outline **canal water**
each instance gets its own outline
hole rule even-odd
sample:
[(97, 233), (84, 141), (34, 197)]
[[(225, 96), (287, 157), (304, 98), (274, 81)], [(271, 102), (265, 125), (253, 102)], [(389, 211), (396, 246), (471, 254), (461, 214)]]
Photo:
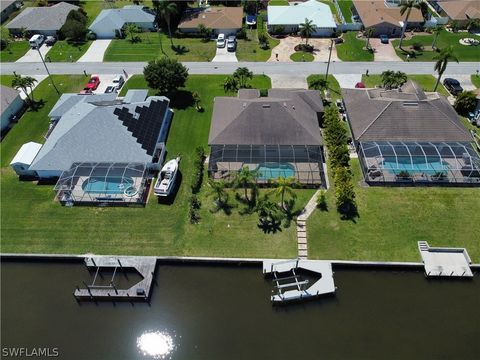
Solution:
[[(304, 303), (278, 307), (269, 302), (271, 283), (263, 278), (260, 267), (231, 266), (161, 265), (156, 268), (156, 283), (150, 305), (143, 303), (77, 303), (72, 294), (74, 287), (91, 278), (83, 264), (4, 261), (1, 265), (1, 331), (2, 349), (19, 347), (30, 348), (48, 347), (57, 348), (60, 359), (153, 359), (144, 348), (163, 346), (170, 352), (166, 359), (370, 359), (474, 359), (480, 355), (480, 277), (464, 281), (426, 280), (422, 272), (410, 271), (403, 272), (335, 269), (336, 295)], [(161, 336), (149, 338), (152, 333)]]

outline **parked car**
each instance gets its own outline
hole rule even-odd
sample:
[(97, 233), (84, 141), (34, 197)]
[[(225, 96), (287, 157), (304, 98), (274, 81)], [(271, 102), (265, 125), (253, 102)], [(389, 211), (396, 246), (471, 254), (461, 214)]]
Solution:
[(45, 39), (45, 38), (43, 35), (39, 34), (35, 34), (30, 38), (29, 43), (32, 49), (35, 49), (40, 48), (40, 47), (43, 43)]
[(55, 44), (57, 40), (54, 36), (47, 36), (46, 41), (45, 39), (45, 43), (47, 46), (51, 46)]
[(355, 88), (365, 88), (365, 85), (361, 82), (357, 82), (355, 86)]
[(92, 91), (97, 89), (100, 83), (100, 80), (98, 76), (92, 75), (88, 83), (87, 82), (86, 88), (91, 89)]
[(456, 96), (462, 92), (463, 92), (463, 88), (460, 85), (459, 81), (455, 79), (451, 78), (445, 78), (443, 82), (443, 84), (448, 91), (453, 95)]
[(226, 44), (225, 38), (225, 34), (219, 34), (216, 42), (217, 48), (224, 48)]
[(387, 44), (389, 43), (389, 39), (387, 35), (383, 34), (382, 33), (379, 37), (381, 41), (382, 44)]
[(109, 87), (108, 85), (104, 93), (111, 93), (116, 92), (114, 93), (118, 92), (118, 90), (117, 86), (113, 85), (110, 85)]
[(118, 90), (121, 89), (121, 88), (125, 82), (123, 75), (116, 75), (112, 82), (113, 82), (113, 84)]
[(236, 37), (234, 36), (229, 36), (227, 40), (227, 51), (229, 51), (231, 52), (236, 50), (236, 44), (237, 46)]

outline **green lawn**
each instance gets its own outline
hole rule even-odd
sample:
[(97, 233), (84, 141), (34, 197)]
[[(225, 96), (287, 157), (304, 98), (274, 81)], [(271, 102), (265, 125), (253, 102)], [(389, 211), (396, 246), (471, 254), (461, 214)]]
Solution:
[(289, 4), (287, 0), (270, 0), (268, 3), (268, 5), (273, 6), (288, 6)]
[(316, 210), (307, 222), (309, 257), (313, 258), (330, 259), (392, 261), (421, 261), (417, 248), (417, 241), (426, 240), (432, 246), (466, 247), (474, 263), (480, 262), (480, 243), (477, 238), (480, 231), (480, 221), (474, 214), (475, 209), (480, 209), (480, 194), (478, 188), (412, 187), (358, 187), (361, 176), (358, 160), (351, 160), (355, 176), (356, 192), (359, 216), (355, 221), (341, 220), (335, 209), (333, 189), (327, 191), (329, 211), (323, 212)]
[(295, 62), (312, 62), (314, 59), (314, 57), (312, 53), (299, 51), (294, 53), (289, 58)]
[[(331, 98), (334, 101), (341, 98), (341, 92), (339, 84), (335, 77), (332, 75), (328, 75), (327, 79)], [(311, 75), (307, 77), (307, 82), (309, 83), (319, 78), (325, 79), (325, 75), (323, 74), (317, 74), (315, 75)]]
[[(428, 92), (432, 92), (434, 88), (436, 82), (436, 78), (431, 75), (407, 75), (408, 79), (412, 80), (416, 82), (421, 86), (424, 91)], [(371, 75), (367, 76), (362, 74), (362, 81), (367, 88), (378, 86), (381, 84), (381, 75)], [(450, 95), (441, 83), (440, 83), (436, 91), (447, 97)]]
[(353, 6), (353, 2), (350, 0), (338, 0), (338, 4), (346, 22), (349, 23), (351, 22), (352, 12), (351, 10)]
[[(31, 182), (21, 182), (8, 167), (8, 163), (21, 144), (30, 140), (39, 141), (47, 128), (48, 122), (46, 115), (58, 97), (44, 82), (36, 90), (37, 97), (41, 95), (47, 99), (47, 103), (41, 113), (29, 114), (9, 133), (2, 143), (1, 201), (2, 252), (82, 253), (91, 252), (102, 254), (179, 255), (249, 257), (296, 257), (295, 224), (274, 234), (264, 234), (257, 226), (257, 217), (253, 215), (239, 215), (239, 208), (234, 208), (230, 216), (220, 213), (210, 213), (213, 203), (204, 184), (199, 196), (202, 202), (201, 221), (199, 225), (191, 225), (188, 220), (188, 202), (193, 166), (193, 157), (195, 146), (206, 146), (214, 96), (224, 96), (222, 83), (226, 75), (207, 76), (191, 75), (187, 83), (187, 90), (199, 92), (205, 112), (199, 113), (191, 106), (184, 108), (180, 106), (176, 108), (167, 144), (169, 158), (181, 153), (182, 185), (172, 205), (159, 204), (153, 195), (145, 208), (113, 208), (81, 207), (65, 208), (55, 201), (51, 185), (37, 185)], [(77, 91), (83, 86), (84, 76), (56, 78), (63, 83), (63, 90)], [(134, 76), (125, 85), (123, 91), (129, 88), (146, 88), (145, 82), (142, 76)], [(297, 190), (297, 208), (303, 206), (313, 194), (313, 190)], [(254, 88), (269, 88), (271, 84), (269, 77), (255, 76), (251, 83)], [(173, 99), (179, 105), (185, 94), (181, 93)], [(237, 205), (232, 193), (231, 203)]]
[(171, 49), (170, 40), (166, 35), (154, 32), (139, 33), (140, 42), (132, 43), (126, 39), (115, 39), (111, 42), (104, 55), (104, 61), (147, 61), (155, 59), (165, 55), (176, 58), (180, 61), (211, 61), (215, 55), (216, 49), (215, 41), (204, 42), (200, 39), (194, 38), (174, 38), (173, 41), (175, 46), (184, 45), (188, 50), (182, 54), (177, 54)]
[(30, 48), (30, 44), (26, 41), (12, 41), (5, 50), (0, 51), (0, 61), (3, 62), (14, 62), (23, 56)]
[(248, 40), (238, 39), (237, 44), (236, 54), (238, 61), (246, 61), (265, 62), (270, 58), (271, 54), (273, 48), (279, 44), (279, 40), (271, 38), (268, 39), (270, 46), (268, 49), (262, 49), (259, 44), (258, 39), (257, 30), (247, 30)]
[[(465, 46), (460, 44), (459, 40), (466, 37), (473, 38), (480, 40), (480, 36), (476, 36), (469, 33), (452, 33), (445, 30), (439, 34), (436, 46), (437, 48), (441, 49), (448, 46), (452, 46), (455, 54), (458, 57), (459, 61), (480, 61), (480, 50), (478, 46)], [(413, 61), (433, 61), (433, 57), (438, 53), (430, 49), (435, 35), (418, 35), (409, 40), (405, 40), (402, 46), (405, 50), (411, 51), (410, 47), (415, 43), (421, 43), (424, 47), (424, 51), (414, 52), (416, 53), (415, 57), (408, 60)], [(397, 54), (405, 61), (407, 53), (398, 49), (399, 41), (398, 39), (392, 41), (393, 46), (395, 46)]]
[(471, 80), (473, 84), (476, 88), (480, 88), (480, 76), (478, 75), (471, 75)]
[(46, 58), (54, 62), (74, 62), (78, 60), (87, 50), (93, 41), (88, 41), (81, 43), (69, 43), (66, 41), (57, 41), (46, 55)]
[(337, 53), (340, 60), (345, 61), (374, 61), (374, 56), (372, 52), (364, 50), (365, 45), (365, 41), (356, 38), (356, 32), (351, 31), (343, 34), (344, 43), (336, 45)]
[(14, 77), (13, 75), (0, 75), (0, 84), (6, 86), (11, 87), (11, 83)]

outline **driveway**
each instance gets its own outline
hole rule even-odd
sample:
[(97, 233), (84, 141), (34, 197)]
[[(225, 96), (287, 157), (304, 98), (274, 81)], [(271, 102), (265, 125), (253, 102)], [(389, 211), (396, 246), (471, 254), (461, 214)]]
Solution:
[(334, 74), (334, 76), (338, 82), (341, 89), (342, 88), (355, 88), (355, 85), (359, 82), (361, 82), (362, 76), (362, 74)]
[[(99, 94), (103, 94), (108, 86), (113, 84), (113, 80), (117, 74), (101, 74), (96, 73), (91, 75), (98, 75), (100, 79), (100, 83), (96, 90), (92, 93)], [(88, 80), (88, 78), (86, 78), (85, 83), (86, 84)]]
[[(29, 49), (25, 55), (17, 60), (16, 62), (41, 62), (41, 58), (39, 54), (37, 49)], [(46, 54), (50, 51), (51, 47), (47, 46), (43, 43), (40, 48), (40, 51), (45, 61)]]
[(238, 60), (235, 52), (229, 52), (227, 51), (227, 47), (222, 48), (217, 48), (216, 51), (216, 55), (212, 60), (212, 62), (238, 62)]
[[(287, 38), (281, 39), (279, 45), (272, 49), (272, 53), (270, 59), (267, 61), (274, 62), (279, 61), (282, 62), (292, 62), (290, 57), (295, 51), (294, 49), (296, 45), (306, 42), (299, 37), (288, 36)], [(307, 42), (314, 47), (314, 61), (321, 62), (328, 62), (330, 43), (331, 45), (331, 39), (326, 39), (312, 38)], [(335, 44), (332, 52), (331, 61), (340, 61), (337, 55)], [(277, 59), (276, 54), (278, 54), (278, 60)]]
[(96, 40), (92, 42), (92, 43), (85, 53), (77, 62), (102, 62), (103, 60), (104, 54), (112, 40), (110, 39), (106, 39), (108, 40)]
[(445, 78), (453, 78), (459, 81), (461, 87), (466, 91), (472, 91), (476, 89), (476, 88), (471, 81), (471, 77), (468, 73), (468, 75), (458, 75), (444, 74), (441, 80), (442, 84)]
[(305, 76), (301, 75), (288, 75), (272, 74), (268, 76), (271, 78), (272, 88), (286, 88), (293, 89), (291, 88), (300, 89), (308, 89), (308, 84)]
[(374, 61), (403, 61), (399, 56), (398, 58), (390, 39), (388, 44), (382, 44), (380, 39), (375, 38), (371, 38), (370, 43), (373, 49), (375, 49), (374, 56)]

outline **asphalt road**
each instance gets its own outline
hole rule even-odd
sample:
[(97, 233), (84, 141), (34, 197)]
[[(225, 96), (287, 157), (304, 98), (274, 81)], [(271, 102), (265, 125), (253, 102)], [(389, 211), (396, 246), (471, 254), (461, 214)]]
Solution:
[[(307, 63), (255, 62), (221, 63), (201, 62), (185, 62), (184, 65), (188, 67), (190, 74), (229, 74), (239, 67), (247, 67), (256, 74), (263, 74), (272, 75), (279, 74), (305, 76), (312, 74), (325, 73), (326, 69), (326, 63), (311, 62)], [(379, 74), (386, 70), (402, 71), (408, 74), (434, 74), (434, 62), (331, 62), (329, 73), (334, 74), (363, 74), (368, 68), (369, 74)], [(146, 63), (142, 62), (130, 62), (126, 63), (116, 62), (101, 62), (96, 63), (46, 63), (52, 74), (77, 74), (88, 73), (109, 74), (120, 73), (124, 70), (129, 74), (141, 74)], [(42, 63), (1, 63), (0, 74), (10, 74), (14, 72), (27, 75), (45, 75), (46, 71)], [(480, 62), (462, 62), (460, 63), (449, 63), (446, 73), (450, 75), (461, 74), (473, 74), (480, 69)]]

